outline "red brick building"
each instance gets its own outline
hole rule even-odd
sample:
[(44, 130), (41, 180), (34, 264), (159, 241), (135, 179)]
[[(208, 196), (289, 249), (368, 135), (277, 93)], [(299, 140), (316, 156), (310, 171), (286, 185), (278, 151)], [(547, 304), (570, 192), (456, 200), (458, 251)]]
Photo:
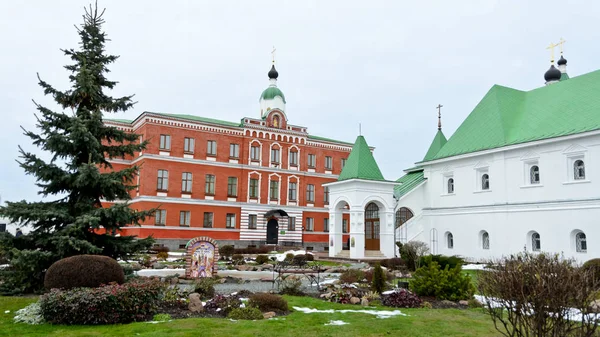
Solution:
[[(131, 202), (132, 207), (139, 209), (159, 208), (154, 218), (149, 219), (140, 227), (127, 227), (123, 234), (145, 237), (152, 234), (160, 243), (174, 249), (182, 247), (194, 236), (208, 236), (223, 244), (232, 244), (239, 247), (269, 243), (287, 244), (321, 250), (328, 249), (329, 216), (328, 209), (329, 198), (328, 191), (322, 184), (336, 181), (354, 144), (310, 135), (306, 127), (290, 124), (285, 111), (285, 97), (276, 84), (278, 74), (274, 66), (269, 72), (270, 85), (260, 96), (260, 118), (243, 117), (240, 122), (231, 122), (196, 116), (145, 112), (134, 120), (105, 120), (106, 124), (139, 134), (142, 140), (150, 141), (147, 149), (131, 158), (111, 161), (116, 170), (134, 164), (141, 167), (138, 182), (139, 186)], [(344, 231), (348, 231), (349, 214), (344, 214)]]

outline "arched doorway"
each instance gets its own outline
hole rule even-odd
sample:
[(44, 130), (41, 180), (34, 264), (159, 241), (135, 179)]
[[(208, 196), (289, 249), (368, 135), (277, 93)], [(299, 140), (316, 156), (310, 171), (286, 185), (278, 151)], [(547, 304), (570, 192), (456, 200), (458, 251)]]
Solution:
[(275, 217), (268, 219), (267, 225), (266, 238), (267, 244), (278, 244), (278, 228), (279, 228), (277, 219)]
[(380, 250), (380, 230), (379, 207), (375, 203), (371, 202), (367, 206), (365, 210), (365, 250)]

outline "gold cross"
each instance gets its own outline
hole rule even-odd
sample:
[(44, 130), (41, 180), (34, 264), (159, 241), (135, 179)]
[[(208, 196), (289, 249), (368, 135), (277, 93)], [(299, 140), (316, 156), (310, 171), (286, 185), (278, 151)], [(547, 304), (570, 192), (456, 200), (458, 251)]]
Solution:
[(275, 54), (276, 50), (274, 46), (273, 45), (273, 49), (271, 53), (272, 53), (272, 62), (274, 65), (275, 61)]
[(545, 49), (549, 49), (551, 53), (551, 63), (554, 63), (554, 48), (560, 45), (558, 44), (550, 43), (550, 45)]
[(567, 41), (565, 40), (561, 37), (559, 42), (558, 44), (560, 47), (560, 52), (562, 56), (563, 52), (564, 43)]

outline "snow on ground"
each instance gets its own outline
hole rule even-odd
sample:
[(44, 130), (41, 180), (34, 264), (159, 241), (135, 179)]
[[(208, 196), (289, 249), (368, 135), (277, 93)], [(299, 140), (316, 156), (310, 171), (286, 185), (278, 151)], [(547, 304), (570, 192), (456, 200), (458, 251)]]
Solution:
[(181, 268), (183, 269), (143, 269), (136, 272), (138, 276), (147, 276), (145, 277), (156, 276), (163, 277), (172, 276), (176, 274), (180, 274), (178, 275), (183, 276), (185, 275), (185, 269)]
[(467, 264), (462, 267), (463, 270), (484, 270), (485, 268), (485, 264)]
[(330, 320), (329, 323), (325, 323), (324, 325), (328, 326), (336, 326), (349, 324), (349, 323), (339, 320)]
[(314, 309), (302, 307), (293, 307), (294, 310), (308, 314), (313, 313), (336, 313), (334, 312), (343, 313), (363, 313), (373, 315), (377, 317), (382, 319), (391, 317), (396, 316), (408, 316), (399, 310), (390, 311), (380, 310), (356, 310), (350, 309), (338, 310), (330, 309), (324, 310)]
[(298, 255), (302, 255), (309, 254), (313, 255), (313, 253), (305, 251), (306, 250), (299, 250), (293, 251), (295, 250), (290, 250), (283, 253), (277, 254), (273, 254), (270, 256), (275, 256), (277, 259), (277, 261), (284, 261), (287, 254), (293, 254), (294, 256)]

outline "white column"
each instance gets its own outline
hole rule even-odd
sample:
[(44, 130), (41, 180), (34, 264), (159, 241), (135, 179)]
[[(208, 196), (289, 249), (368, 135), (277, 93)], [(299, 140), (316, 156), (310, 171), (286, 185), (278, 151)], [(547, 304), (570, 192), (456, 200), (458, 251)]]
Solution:
[(394, 211), (384, 211), (386, 212), (379, 211), (380, 219), (380, 252), (388, 258), (394, 257), (395, 248), (394, 235)]
[(364, 258), (365, 254), (364, 212), (363, 208), (356, 209), (351, 206), (350, 213), (350, 258), (357, 259)]
[(343, 216), (341, 210), (334, 209), (330, 209), (329, 217), (330, 221), (331, 228), (330, 228), (328, 244), (329, 246), (329, 256), (334, 257), (343, 250), (342, 231), (342, 226)]

